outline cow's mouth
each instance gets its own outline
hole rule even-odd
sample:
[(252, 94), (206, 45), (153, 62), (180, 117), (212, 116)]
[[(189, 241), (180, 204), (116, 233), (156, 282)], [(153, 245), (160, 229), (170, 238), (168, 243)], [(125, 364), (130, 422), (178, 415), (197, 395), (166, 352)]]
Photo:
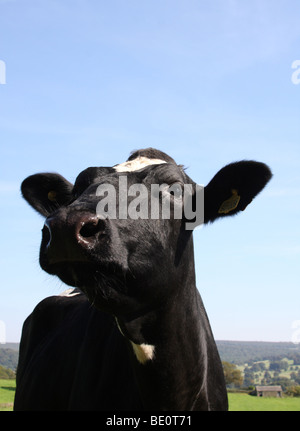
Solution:
[(44, 270), (50, 274), (58, 276), (65, 284), (81, 289), (93, 302), (96, 296), (99, 296), (103, 299), (108, 299), (113, 293), (120, 292), (126, 295), (127, 289), (126, 277), (121, 268), (114, 264), (97, 264), (92, 262), (70, 261), (64, 261), (48, 264), (47, 267), (42, 266)]
[(43, 269), (50, 274), (58, 276), (62, 281), (68, 285), (75, 287), (82, 288), (87, 281), (91, 284), (94, 279), (94, 275), (96, 272), (96, 267), (90, 264), (68, 260), (51, 263), (46, 266), (42, 265)]

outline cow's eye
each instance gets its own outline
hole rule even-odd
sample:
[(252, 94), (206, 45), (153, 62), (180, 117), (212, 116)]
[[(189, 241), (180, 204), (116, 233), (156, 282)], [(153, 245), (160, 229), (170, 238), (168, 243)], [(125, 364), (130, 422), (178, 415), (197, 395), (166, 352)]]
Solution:
[(182, 195), (182, 185), (179, 183), (178, 182), (171, 184), (168, 188), (168, 192), (173, 196), (176, 198), (181, 197)]

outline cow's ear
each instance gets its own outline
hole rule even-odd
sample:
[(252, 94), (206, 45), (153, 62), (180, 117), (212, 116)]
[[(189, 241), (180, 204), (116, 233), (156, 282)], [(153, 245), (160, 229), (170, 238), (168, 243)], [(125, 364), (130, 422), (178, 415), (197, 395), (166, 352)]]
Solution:
[(22, 182), (21, 189), (22, 194), (29, 204), (42, 215), (46, 217), (62, 205), (66, 204), (71, 200), (73, 185), (64, 178), (58, 174), (52, 173), (43, 173), (37, 174), (28, 177)]
[(226, 166), (219, 171), (204, 189), (204, 223), (212, 222), (220, 217), (233, 215), (244, 210), (247, 206), (254, 198), (265, 186), (272, 176), (271, 171), (268, 166), (262, 163), (253, 161), (240, 161)]

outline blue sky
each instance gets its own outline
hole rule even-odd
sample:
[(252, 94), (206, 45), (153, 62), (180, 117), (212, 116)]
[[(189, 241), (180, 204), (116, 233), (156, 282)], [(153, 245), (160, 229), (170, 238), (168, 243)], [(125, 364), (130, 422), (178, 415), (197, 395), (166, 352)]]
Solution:
[(125, 161), (131, 150), (152, 146), (169, 153), (177, 162), (185, 165), (190, 176), (200, 184), (207, 184), (217, 171), (230, 162), (245, 159), (261, 160), (271, 167), (274, 177), (267, 187), (241, 215), (217, 222), (195, 232), (195, 250), (197, 285), (204, 301), (216, 339), (280, 341), (290, 341), (300, 320), (300, 120), (300, 86), (292, 83), (292, 63), (300, 58), (300, 3), (295, 0), (215, 0), (211, 1), (103, 0), (0, 0), (0, 59), (6, 64), (6, 85), (0, 85), (0, 178), (1, 242), (0, 257), (1, 273), (0, 320), (5, 323), (7, 341), (18, 341), (23, 321), (41, 299), (64, 290), (63, 283), (39, 269), (38, 256), (43, 219), (22, 200), (19, 190), (21, 181), (28, 175), (42, 171), (58, 172), (71, 181), (87, 166), (109, 166)]

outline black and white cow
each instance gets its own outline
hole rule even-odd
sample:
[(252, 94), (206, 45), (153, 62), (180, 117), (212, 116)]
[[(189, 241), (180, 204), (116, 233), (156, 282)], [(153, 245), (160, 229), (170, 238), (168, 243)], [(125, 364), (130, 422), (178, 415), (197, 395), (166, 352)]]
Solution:
[[(191, 184), (191, 202), (195, 210), (196, 184), (188, 177), (183, 168), (163, 152), (149, 148), (134, 152), (126, 162), (112, 167), (91, 167), (80, 173), (73, 185), (57, 174), (39, 174), (28, 177), (22, 184), (22, 194), (29, 204), (45, 217), (40, 254), (40, 266), (50, 274), (57, 275), (63, 282), (74, 287), (62, 295), (49, 297), (39, 303), (24, 324), (21, 342), (14, 410), (227, 410), (227, 398), (222, 366), (204, 307), (195, 283), (193, 240), (192, 230), (186, 229), (186, 216), (174, 218), (177, 195), (167, 188), (173, 186), (181, 191), (186, 184)], [(242, 161), (224, 166), (204, 189), (204, 224), (234, 214), (244, 209), (264, 187), (271, 177), (270, 169), (264, 164), (252, 161)], [(99, 200), (99, 186), (110, 185), (116, 190), (117, 209), (123, 197), (118, 189), (120, 176), (125, 177), (128, 190), (132, 184), (141, 184), (151, 195), (151, 184), (166, 184), (159, 192), (159, 199), (168, 196), (171, 208), (169, 218), (100, 217), (96, 210)], [(133, 198), (128, 196), (128, 207)]]

